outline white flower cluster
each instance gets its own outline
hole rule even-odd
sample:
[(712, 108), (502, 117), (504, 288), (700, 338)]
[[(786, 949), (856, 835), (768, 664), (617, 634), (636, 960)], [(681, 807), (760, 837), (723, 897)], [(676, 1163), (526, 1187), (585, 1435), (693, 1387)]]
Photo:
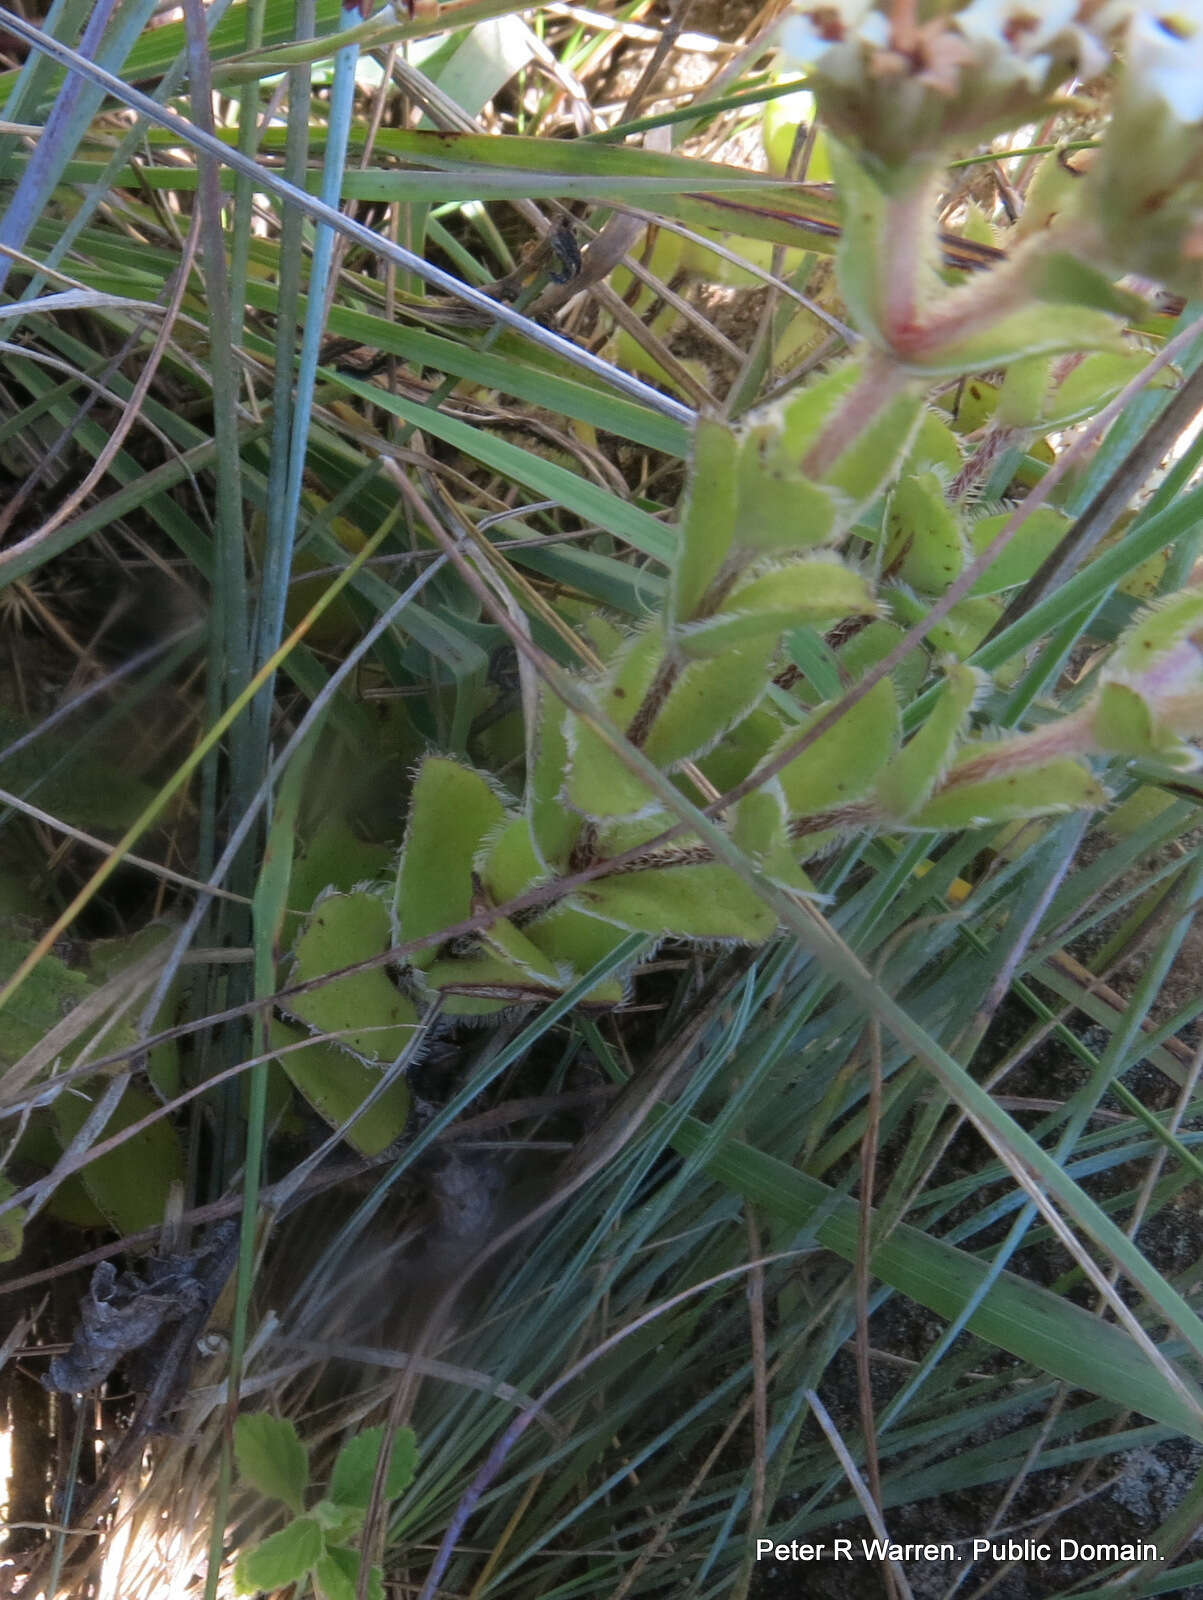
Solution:
[(856, 46), (864, 45), (876, 51), (888, 48), (890, 32), (889, 20), (875, 8), (874, 0), (838, 0), (834, 3), (811, 6), (796, 4), (780, 25), (778, 36), (779, 48), (790, 66), (815, 66), (821, 62), (824, 73), (838, 80), (854, 72), (860, 53)]
[(873, 75), (886, 75), (889, 57), (923, 61), (919, 77), (934, 89), (950, 92), (957, 72), (973, 67), (995, 85), (1018, 82), (1037, 90), (1058, 63), (1071, 62), (1079, 78), (1093, 78), (1110, 63), (1109, 41), (1120, 41), (1131, 80), (1143, 90), (1160, 97), (1177, 121), (1188, 124), (1203, 120), (1203, 0), (1180, 0), (1168, 6), (1129, 0), (971, 0), (962, 9), (917, 27), (911, 39), (894, 38), (889, 17), (871, 0), (832, 0), (815, 6), (798, 0), (780, 25), (779, 46), (790, 65), (816, 68), (822, 77), (845, 86), (860, 78), (870, 62)]
[(1018, 0), (972, 0), (968, 6), (948, 19), (970, 44), (979, 60), (994, 74), (1020, 77), (1034, 88), (1044, 81), (1057, 59), (1073, 58), (1078, 76), (1088, 80), (1107, 68), (1111, 55), (1097, 34), (1078, 20), (1078, 0), (1042, 0), (1036, 5)]
[(1079, 22), (1080, 0), (974, 0), (956, 13), (917, 27), (913, 40), (894, 37), (889, 19), (873, 0), (831, 0), (819, 5), (796, 4), (781, 24), (780, 45), (787, 58), (800, 64), (820, 66), (823, 74), (839, 80), (851, 74), (865, 49), (874, 53), (918, 51), (927, 56), (946, 54), (959, 38), (962, 62), (993, 67), (1009, 76), (1020, 76), (1032, 83), (1041, 81), (1057, 57), (1076, 54), (1084, 77), (1103, 69), (1111, 57), (1094, 30)]

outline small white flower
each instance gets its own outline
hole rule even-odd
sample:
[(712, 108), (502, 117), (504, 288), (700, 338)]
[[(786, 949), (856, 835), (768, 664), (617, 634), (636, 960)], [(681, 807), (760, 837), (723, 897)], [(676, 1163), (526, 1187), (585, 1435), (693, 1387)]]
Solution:
[(834, 49), (844, 45), (868, 44), (880, 48), (888, 39), (889, 25), (887, 19), (875, 9), (875, 0), (831, 0), (831, 4), (795, 5), (781, 23), (778, 38), (783, 55), (790, 65), (813, 65)]
[(1072, 48), (1079, 77), (1089, 79), (1105, 69), (1111, 57), (1095, 34), (1077, 23), (1078, 0), (971, 0), (970, 4), (951, 18), (964, 38), (977, 47), (984, 57), (992, 57), (995, 69), (1026, 80), (1032, 87), (1044, 81), (1056, 53)]
[(958, 28), (968, 38), (988, 42), (992, 41), (1027, 54), (1034, 49), (1042, 49), (1064, 29), (1074, 23), (1078, 7), (1077, 0), (1042, 0), (1039, 5), (1032, 0), (971, 0), (969, 4), (953, 15)]
[(1193, 124), (1203, 120), (1203, 0), (1180, 0), (1176, 6), (1159, 8), (1142, 6), (1134, 12), (1129, 23), (1126, 52), (1129, 71), (1140, 88), (1158, 95), (1181, 124)]

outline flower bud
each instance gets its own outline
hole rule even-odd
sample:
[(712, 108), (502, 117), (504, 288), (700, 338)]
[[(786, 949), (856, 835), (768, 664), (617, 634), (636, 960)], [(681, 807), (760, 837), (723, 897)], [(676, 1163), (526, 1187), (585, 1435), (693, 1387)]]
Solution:
[(818, 99), (823, 121), (838, 137), (889, 170), (937, 156), (949, 143), (976, 143), (1043, 111), (1052, 92), (1072, 75), (1095, 76), (1110, 60), (1097, 32), (1077, 20), (1086, 7), (1073, 0), (976, 0), (918, 23), (896, 23), (869, 0), (836, 0), (825, 5), (796, 4), (780, 26), (779, 45), (788, 65), (809, 68), (808, 84)]

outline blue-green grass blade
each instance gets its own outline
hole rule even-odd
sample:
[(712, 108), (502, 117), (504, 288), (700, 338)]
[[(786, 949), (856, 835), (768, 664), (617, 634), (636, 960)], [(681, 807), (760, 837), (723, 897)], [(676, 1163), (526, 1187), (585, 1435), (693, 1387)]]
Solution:
[[(1203, 1441), (1203, 1417), (1149, 1363), (1124, 1333), (1074, 1304), (1011, 1274), (1003, 1274), (968, 1323), (970, 1330), (988, 1342), (1060, 1378)], [(734, 1140), (707, 1161), (709, 1173), (802, 1230), (821, 1212), (816, 1238), (849, 1262), (856, 1259), (860, 1212), (855, 1201), (838, 1195), (824, 1184)], [(944, 1317), (954, 1319), (989, 1269), (987, 1264), (908, 1225), (899, 1225), (872, 1255), (872, 1274)], [(709, 1134), (705, 1125), (691, 1119), (680, 1126), (672, 1142), (685, 1155), (699, 1147)], [(1203, 1393), (1189, 1386), (1203, 1407)]]

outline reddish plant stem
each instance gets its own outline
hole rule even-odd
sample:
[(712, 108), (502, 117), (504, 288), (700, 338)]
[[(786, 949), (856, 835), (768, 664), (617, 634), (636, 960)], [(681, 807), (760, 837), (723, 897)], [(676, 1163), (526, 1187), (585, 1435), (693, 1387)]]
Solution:
[(842, 453), (867, 430), (885, 408), (911, 380), (901, 365), (876, 350), (867, 358), (862, 375), (827, 422), (802, 462), (802, 470), (813, 482), (821, 482)]

